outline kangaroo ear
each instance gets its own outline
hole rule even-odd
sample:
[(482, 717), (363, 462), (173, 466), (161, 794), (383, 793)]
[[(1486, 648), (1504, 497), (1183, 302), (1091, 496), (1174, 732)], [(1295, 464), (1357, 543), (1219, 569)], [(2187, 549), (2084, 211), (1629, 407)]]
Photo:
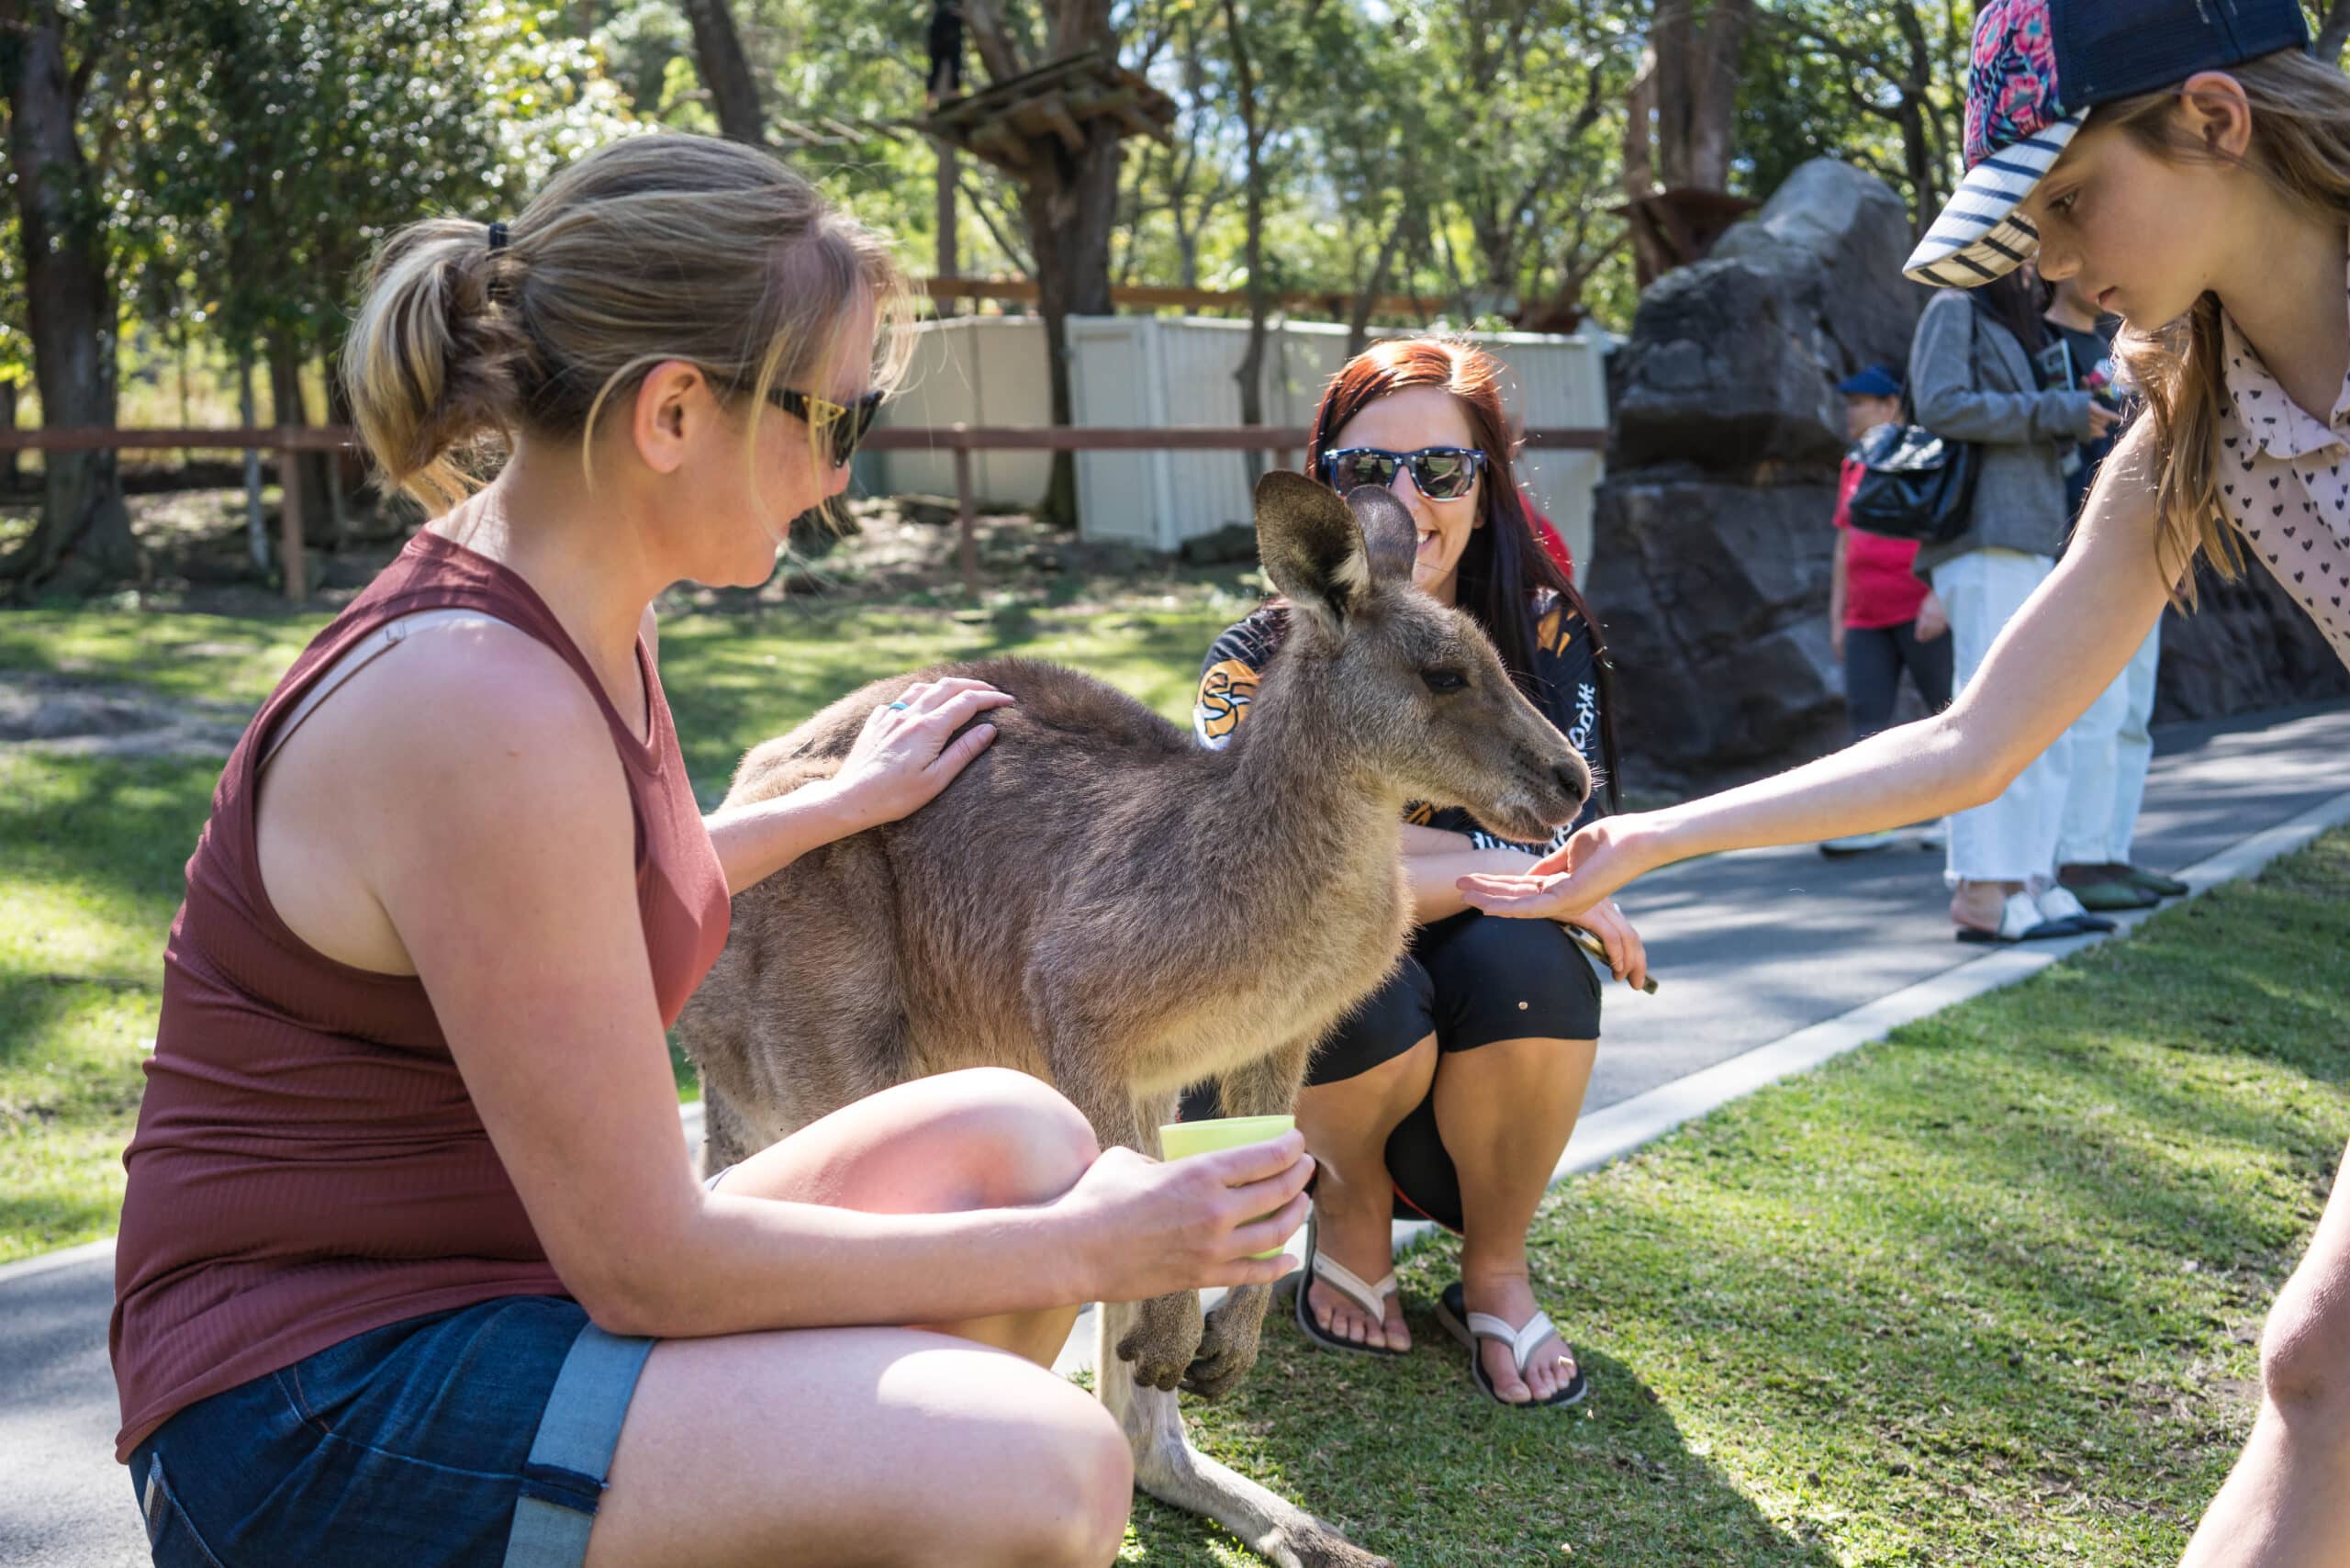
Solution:
[(1390, 488), (1362, 485), (1350, 492), (1345, 499), (1362, 531), (1372, 577), (1379, 581), (1409, 581), (1417, 549), (1417, 529), (1408, 510)]
[(1350, 506), (1327, 487), (1292, 471), (1273, 470), (1263, 475), (1254, 493), (1259, 558), (1272, 585), (1299, 607), (1335, 625), (1371, 587), (1371, 570), (1361, 529)]

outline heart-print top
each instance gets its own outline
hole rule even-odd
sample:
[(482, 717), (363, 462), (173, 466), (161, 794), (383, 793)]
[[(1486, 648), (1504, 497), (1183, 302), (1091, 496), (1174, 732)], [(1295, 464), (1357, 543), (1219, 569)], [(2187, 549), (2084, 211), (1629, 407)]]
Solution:
[(2220, 476), (2222, 506), (2254, 554), (2326, 634), (2337, 655), (2350, 666), (2350, 383), (2322, 421), (2301, 407), (2282, 387), (2233, 323), (2223, 316), (2225, 381), (2230, 396), (2218, 422), (2222, 447)]

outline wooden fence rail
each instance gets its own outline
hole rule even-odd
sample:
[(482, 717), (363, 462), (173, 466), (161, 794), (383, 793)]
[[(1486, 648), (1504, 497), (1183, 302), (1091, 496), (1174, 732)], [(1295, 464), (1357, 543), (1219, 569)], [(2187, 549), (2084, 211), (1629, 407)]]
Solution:
[[(1296, 427), (1000, 427), (958, 424), (935, 427), (889, 426), (868, 431), (862, 446), (874, 451), (950, 451), (954, 454), (958, 514), (958, 563), (965, 588), (976, 597), (979, 588), (976, 544), (976, 498), (972, 486), (971, 454), (990, 451), (1240, 451), (1302, 452), (1309, 445), (1311, 431)], [(358, 449), (357, 432), (342, 427), (275, 427), (199, 429), (75, 428), (0, 430), (0, 451), (265, 450), (278, 453), (282, 492), (280, 548), (287, 599), (299, 602), (308, 596), (301, 535), (300, 464), (291, 460), (297, 453)], [(1530, 449), (1603, 450), (1606, 431), (1594, 426), (1528, 430), (1523, 439)]]

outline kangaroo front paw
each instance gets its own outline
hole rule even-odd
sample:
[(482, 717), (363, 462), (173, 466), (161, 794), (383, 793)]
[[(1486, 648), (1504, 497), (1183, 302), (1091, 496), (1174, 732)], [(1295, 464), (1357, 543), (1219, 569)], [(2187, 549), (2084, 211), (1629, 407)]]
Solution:
[(1253, 1366), (1259, 1351), (1262, 1322), (1270, 1294), (1270, 1286), (1248, 1286), (1233, 1290), (1207, 1316), (1195, 1356), (1187, 1369), (1181, 1388), (1203, 1399), (1214, 1401), (1237, 1387)]
[(1134, 1362), (1136, 1383), (1164, 1391), (1174, 1391), (1192, 1364), (1202, 1342), (1203, 1324), (1196, 1293), (1186, 1292), (1141, 1303), (1134, 1326), (1114, 1348), (1120, 1359)]

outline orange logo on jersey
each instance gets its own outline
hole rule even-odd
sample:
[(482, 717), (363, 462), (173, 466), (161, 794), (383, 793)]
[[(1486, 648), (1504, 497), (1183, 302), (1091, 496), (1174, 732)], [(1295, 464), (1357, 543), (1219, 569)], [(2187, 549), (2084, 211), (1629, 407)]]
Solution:
[(1563, 653), (1572, 641), (1572, 630), (1566, 624), (1565, 607), (1561, 604), (1554, 604), (1539, 622), (1537, 642), (1539, 646), (1553, 655)]
[(1257, 672), (1239, 660), (1227, 660), (1211, 668), (1203, 676), (1195, 709), (1195, 723), (1201, 738), (1214, 745), (1228, 737), (1241, 722), (1258, 687)]

